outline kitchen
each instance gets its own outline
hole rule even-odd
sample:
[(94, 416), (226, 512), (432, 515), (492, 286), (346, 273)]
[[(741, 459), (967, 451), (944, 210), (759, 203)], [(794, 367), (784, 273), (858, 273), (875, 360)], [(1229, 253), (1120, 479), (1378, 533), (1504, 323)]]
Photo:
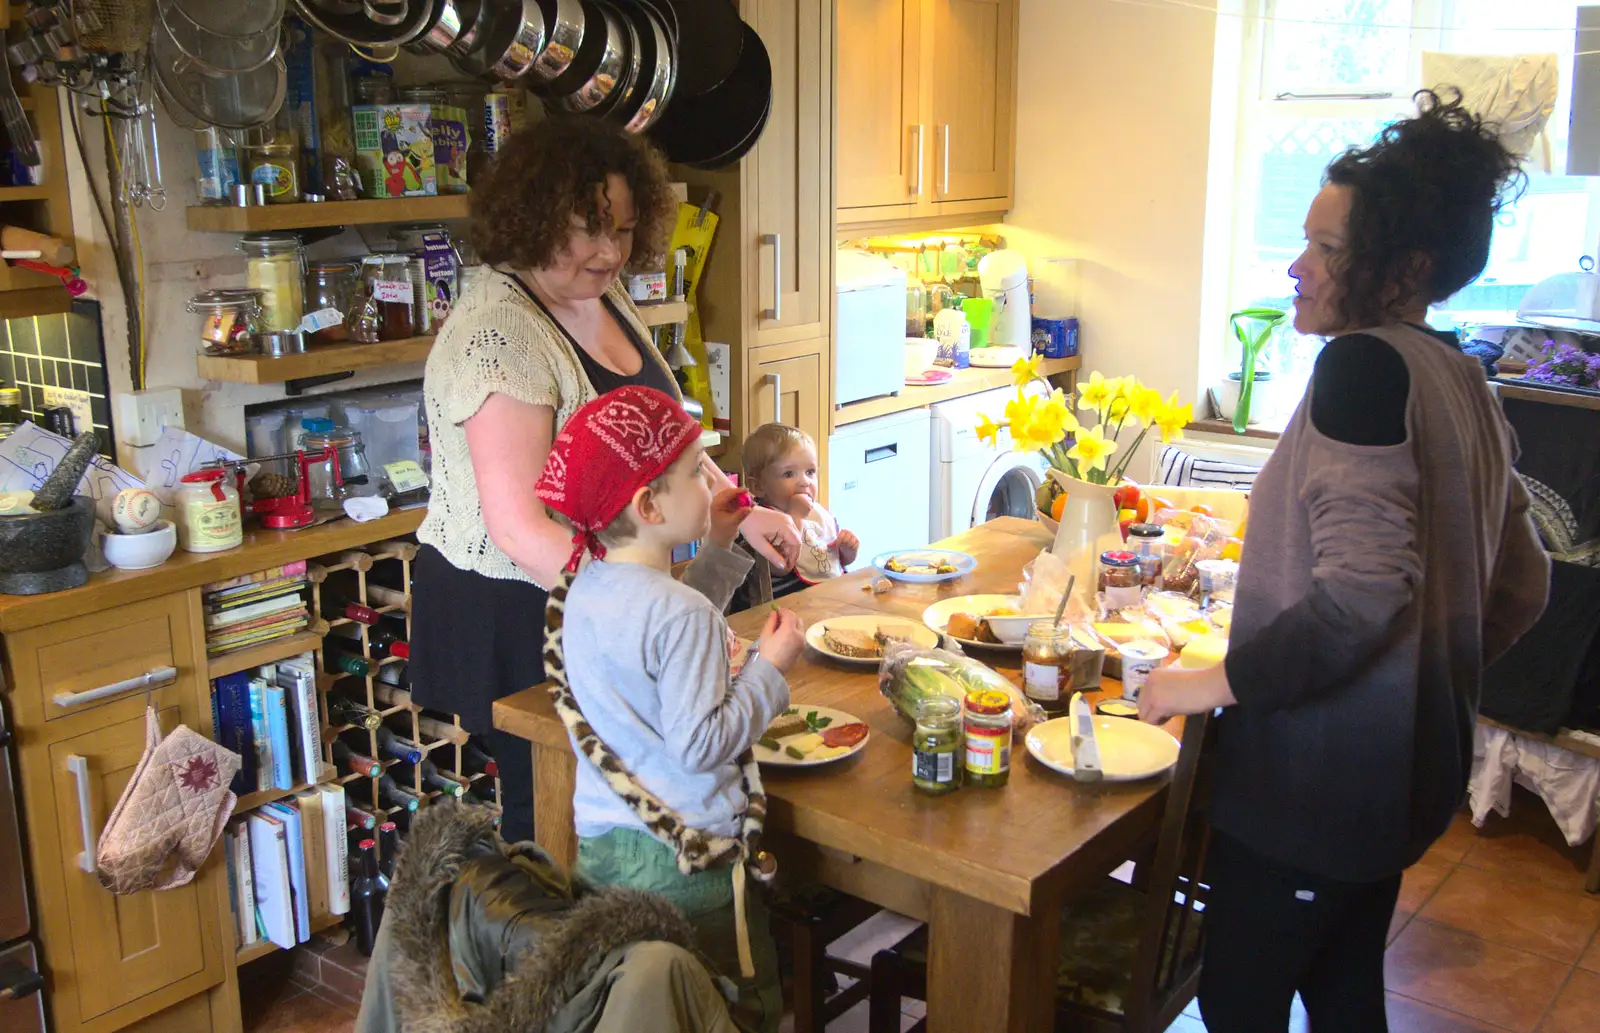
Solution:
[[(984, 294), (979, 252), (1019, 252), (1056, 318), (1081, 320), (1080, 348), (1095, 366), (1195, 400), (1222, 360), (1203, 345), (1226, 320), (1224, 202), (1206, 185), (1231, 175), (1232, 146), (1219, 143), (1235, 113), (1242, 35), (1238, 23), (1183, 4), (1159, 10), (1108, 2), (936, 0), (842, 5), (745, 0), (739, 11), (770, 59), (771, 104), (757, 143), (735, 163), (706, 170), (674, 165), (686, 208), (715, 214), (715, 244), (692, 282), (694, 322), (674, 299), (640, 304), (660, 328), (664, 352), (681, 343), (708, 371), (689, 391), (709, 403), (706, 445), (733, 472), (742, 436), (766, 421), (794, 422), (819, 443), (825, 502), (866, 529), (887, 500), (911, 503), (905, 518), (863, 537), (863, 559), (939, 539), (995, 515), (1033, 517), (1041, 471), (1023, 456), (983, 448), (970, 431), (990, 403), (971, 396), (1012, 385), (1009, 365), (952, 370), (946, 383), (909, 387), (902, 329), (880, 331), (893, 345), (877, 355), (853, 350), (852, 306), (838, 246), (865, 242), (886, 257), (860, 278), (896, 280), (898, 247), (959, 262), (964, 292)], [(33, 933), (44, 946), (51, 983), (38, 1001), (55, 1029), (246, 1029), (238, 973), (272, 947), (235, 949), (226, 874), (213, 864), (173, 901), (138, 915), (78, 921), (105, 908), (66, 882), (79, 877), (78, 785), (58, 759), (79, 736), (98, 735), (119, 766), (89, 791), (93, 814), (108, 816), (143, 742), (141, 692), (130, 691), (64, 719), (44, 717), (49, 692), (88, 690), (171, 665), (180, 675), (155, 695), (190, 727), (209, 727), (206, 687), (220, 666), (205, 651), (203, 587), (269, 568), (324, 558), (323, 575), (358, 595), (401, 569), (422, 511), (400, 504), (366, 525), (345, 520), (297, 531), (252, 530), (240, 549), (178, 554), (150, 572), (102, 573), (67, 594), (8, 598), (0, 623), (6, 642), (8, 692), (39, 692), (33, 710), (7, 699), (28, 828), (60, 825), (60, 838), (32, 847)], [(153, 134), (173, 204), (113, 207), (117, 239), (137, 214), (142, 301), (132, 303), (90, 184), (105, 192), (110, 156), (97, 121), (79, 110), (80, 153), (69, 117), (55, 121), (61, 185), (42, 201), (16, 194), (33, 228), (73, 242), (99, 312), (90, 320), (48, 273), (27, 282), (46, 307), (30, 313), (37, 325), (64, 320), (72, 358), (80, 320), (99, 323), (99, 371), (102, 401), (79, 420), (103, 429), (121, 467), (140, 472), (175, 409), (189, 433), (238, 455), (278, 454), (296, 447), (280, 430), (259, 431), (278, 448), (257, 447), (250, 432), (382, 405), (404, 414), (429, 346), (423, 333), (398, 334), (371, 344), (310, 345), (304, 353), (199, 356), (194, 295), (252, 282), (240, 235), (307, 231), (306, 260), (331, 266), (386, 250), (393, 224), (443, 224), (453, 243), (467, 204), (463, 194), (283, 205), (202, 205), (188, 179), (196, 138), (157, 100)], [(119, 636), (159, 605), (161, 646), (123, 640), (102, 662), (36, 670), (16, 657), (94, 636)], [(395, 79), (408, 86), (461, 77), (443, 58), (400, 54)], [(122, 997), (108, 997), (51, 955), (121, 967)], [(1053, 383), (1071, 389), (1080, 358), (1060, 353), (1042, 368)], [(467, 744), (413, 730), (415, 740), (449, 742), (447, 773), (467, 773)], [(383, 712), (390, 687), (374, 675), (358, 692), (360, 705)], [(145, 959), (110, 953), (122, 920), (131, 926)], [(867, 395), (838, 404), (859, 363), (869, 366)], [(48, 166), (45, 99), (58, 91), (30, 88)], [(1259, 463), (1259, 436), (1216, 454)], [(509, 126), (533, 98), (501, 89)], [(354, 403), (318, 414), (292, 412), (353, 391)], [(372, 467), (409, 461), (426, 470), (420, 442)], [(285, 637), (310, 636), (325, 609), (308, 607), (307, 623)], [(886, 306), (864, 305), (867, 326), (886, 326)], [(881, 492), (853, 508), (846, 497), (864, 483)], [(898, 291), (893, 325), (904, 327), (907, 291)], [(346, 205), (389, 205), (375, 218)], [(376, 608), (407, 613), (403, 596)], [(26, 415), (43, 418), (30, 392)]]

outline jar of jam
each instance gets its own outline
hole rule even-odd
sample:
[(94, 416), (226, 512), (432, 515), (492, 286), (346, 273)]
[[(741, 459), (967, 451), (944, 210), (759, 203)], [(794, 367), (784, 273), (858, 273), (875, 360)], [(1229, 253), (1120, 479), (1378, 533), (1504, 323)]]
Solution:
[(1066, 712), (1071, 692), (1071, 659), (1074, 646), (1070, 626), (1058, 626), (1052, 621), (1036, 621), (1029, 626), (1023, 645), (1024, 675), (1024, 691), (1028, 698), (1036, 702), (1052, 717)]
[(1141, 583), (1145, 587), (1157, 591), (1160, 587), (1162, 568), (1165, 556), (1164, 533), (1160, 526), (1151, 524), (1134, 524), (1129, 527), (1127, 542), (1130, 551), (1137, 557)]
[(1140, 605), (1142, 597), (1140, 589), (1142, 582), (1138, 557), (1134, 553), (1120, 550), (1103, 552), (1100, 558), (1100, 570), (1098, 578), (1098, 590), (1104, 594), (1106, 607), (1111, 610)]
[(302, 328), (308, 335), (308, 343), (321, 344), (345, 341), (350, 338), (349, 319), (357, 303), (357, 265), (352, 262), (326, 262), (312, 264), (308, 273), (304, 298), (306, 313), (302, 321)]
[(998, 690), (987, 689), (970, 692), (966, 697), (964, 707), (964, 756), (965, 778), (968, 784), (978, 787), (1001, 787), (1007, 784), (1009, 777), (1013, 722), (1014, 718), (1010, 695)]
[(380, 316), (379, 339), (387, 341), (416, 336), (413, 314), (415, 299), (408, 256), (397, 253), (394, 244), (379, 244), (362, 262), (362, 277), (366, 295), (375, 303)]

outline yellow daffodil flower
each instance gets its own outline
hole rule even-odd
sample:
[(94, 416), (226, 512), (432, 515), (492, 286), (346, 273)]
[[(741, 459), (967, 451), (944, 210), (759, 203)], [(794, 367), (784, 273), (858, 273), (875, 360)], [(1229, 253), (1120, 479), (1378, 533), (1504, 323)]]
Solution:
[(1035, 450), (1047, 450), (1064, 439), (1070, 433), (1075, 433), (1080, 425), (1069, 409), (1063, 390), (1057, 388), (1042, 403), (1035, 406), (1030, 428), (1029, 443)]
[(1011, 371), (1014, 385), (1020, 388), (1025, 387), (1034, 380), (1042, 378), (1041, 370), (1042, 356), (1034, 355), (1035, 356), (1020, 359), (1011, 367)]
[(1163, 405), (1162, 397), (1159, 391), (1146, 387), (1140, 387), (1129, 401), (1129, 412), (1136, 421), (1148, 425), (1153, 425), (1157, 414)]
[(1128, 417), (1130, 406), (1128, 400), (1119, 396), (1111, 400), (1107, 412), (1107, 420), (1111, 423), (1120, 424)]
[(1174, 391), (1167, 402), (1162, 405), (1156, 416), (1155, 423), (1159, 429), (1163, 442), (1169, 443), (1183, 438), (1183, 428), (1193, 420), (1193, 404), (1179, 404), (1178, 393)]
[(1034, 432), (1033, 426), (1038, 399), (1019, 389), (1017, 397), (1007, 403), (1005, 411), (1006, 423), (1010, 427), (1014, 451), (1027, 451), (1030, 447), (1025, 443), (1032, 439)]
[(1076, 461), (1082, 474), (1094, 470), (1105, 471), (1109, 457), (1116, 451), (1116, 443), (1104, 437), (1100, 425), (1085, 429), (1080, 429), (1076, 436), (1074, 444), (1068, 452), (1068, 457)]
[(1107, 406), (1117, 386), (1116, 381), (1107, 381), (1096, 371), (1091, 373), (1088, 381), (1077, 385), (1081, 397), (1077, 407), (1081, 410), (1092, 410), (1097, 411)]
[(998, 432), (1004, 424), (998, 424), (993, 421), (985, 414), (979, 413), (980, 421), (976, 429), (979, 440), (994, 448), (998, 443)]

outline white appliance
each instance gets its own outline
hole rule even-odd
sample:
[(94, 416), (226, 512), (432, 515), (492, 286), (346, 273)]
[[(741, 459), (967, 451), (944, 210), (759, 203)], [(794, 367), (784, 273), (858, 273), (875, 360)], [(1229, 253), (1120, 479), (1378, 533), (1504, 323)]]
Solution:
[(878, 255), (843, 248), (837, 252), (835, 269), (837, 301), (834, 346), (836, 405), (900, 392), (903, 384), (906, 296), (906, 273)]
[(864, 567), (883, 552), (926, 545), (930, 519), (930, 413), (922, 408), (843, 426), (829, 438), (827, 506), (842, 528), (853, 532), (862, 540), (856, 567)]
[(930, 516), (930, 540), (938, 540), (1000, 516), (1032, 518), (1035, 511), (1034, 493), (1045, 477), (1046, 463), (1037, 452), (1016, 453), (1010, 450), (1009, 432), (1002, 431), (996, 448), (979, 440), (975, 431), (981, 413), (1000, 420), (1007, 401), (1014, 397), (1013, 389), (999, 389), (932, 405), (932, 506)]
[(978, 268), (982, 295), (994, 302), (989, 341), (994, 346), (1029, 346), (1031, 341), (1031, 314), (1026, 263), (1021, 253), (1011, 250), (999, 250), (986, 255), (979, 263)]

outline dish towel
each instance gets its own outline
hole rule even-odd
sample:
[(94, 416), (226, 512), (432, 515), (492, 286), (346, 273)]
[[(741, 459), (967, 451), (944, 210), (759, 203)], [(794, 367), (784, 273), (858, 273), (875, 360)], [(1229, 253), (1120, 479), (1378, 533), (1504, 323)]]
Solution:
[[(1474, 55), (1425, 51), (1422, 56), (1423, 85), (1450, 84), (1459, 87), (1466, 108), (1486, 121), (1498, 123), (1500, 141), (1518, 157), (1528, 157), (1550, 118), (1557, 98), (1559, 74), (1556, 54)], [(1549, 138), (1545, 138), (1542, 159), (1545, 172), (1550, 171)]]
[(147, 706), (147, 746), (100, 837), (96, 858), (97, 876), (104, 887), (116, 895), (175, 888), (189, 883), (212, 849), (237, 801), (229, 786), (242, 761), (239, 755), (182, 725), (163, 739), (156, 708)]
[(1594, 833), (1600, 801), (1600, 760), (1515, 732), (1479, 723), (1476, 727), (1474, 755), (1468, 783), (1468, 794), (1473, 825), (1481, 828), (1492, 810), (1509, 817), (1512, 784), (1520, 784), (1541, 797), (1570, 846), (1579, 846)]

